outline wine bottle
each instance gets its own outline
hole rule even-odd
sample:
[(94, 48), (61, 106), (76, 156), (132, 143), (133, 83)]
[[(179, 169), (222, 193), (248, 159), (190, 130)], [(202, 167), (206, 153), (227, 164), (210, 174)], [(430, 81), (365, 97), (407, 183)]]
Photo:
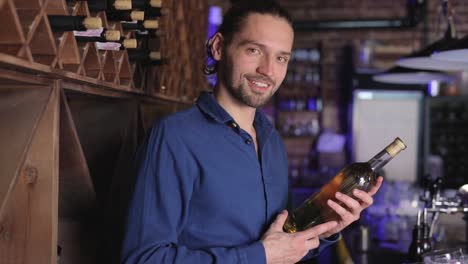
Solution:
[(109, 42), (113, 41), (116, 42), (120, 40), (121, 40), (121, 35), (120, 31), (116, 30), (110, 30), (103, 28), (101, 29), (94, 30), (90, 30), (83, 32), (74, 32), (75, 37), (78, 42)]
[(162, 0), (131, 0), (132, 6), (132, 8), (146, 10), (146, 9), (151, 7), (156, 8), (161, 8), (162, 6)]
[(98, 29), (102, 28), (102, 22), (101, 18), (97, 17), (77, 16), (55, 15), (48, 15), (49, 23), (53, 32), (72, 31), (85, 31), (89, 29)]
[(137, 40), (135, 39), (124, 39), (118, 42), (96, 42), (96, 45), (97, 49), (102, 50), (113, 50), (117, 51), (118, 50), (133, 49), (137, 48)]
[(159, 26), (159, 24), (157, 20), (143, 20), (145, 21), (131, 22), (121, 22), (122, 28), (125, 30), (140, 30), (157, 29)]
[(123, 10), (130, 10), (132, 9), (132, 5), (130, 1), (124, 0), (88, 0), (87, 3), (88, 5), (88, 9), (92, 12), (97, 12), (104, 11), (109, 12)]
[(148, 38), (157, 38), (161, 37), (165, 35), (165, 32), (162, 30), (156, 29), (158, 30), (146, 30), (140, 31), (142, 30), (136, 30), (135, 33), (135, 38), (138, 40), (140, 40)]
[(162, 58), (161, 53), (156, 51), (144, 50), (128, 50), (128, 57), (130, 61), (135, 62), (139, 62), (143, 64), (156, 65), (161, 65), (166, 63), (169, 61), (166, 59)]
[(157, 17), (164, 16), (170, 13), (168, 8), (146, 8), (145, 11), (146, 17)]
[(144, 20), (145, 12), (141, 11), (133, 11), (129, 12), (121, 11), (110, 11), (106, 12), (106, 16), (109, 21), (137, 21)]
[(297, 231), (301, 231), (313, 226), (332, 220), (340, 219), (333, 209), (327, 205), (327, 200), (332, 199), (333, 201), (337, 191), (352, 197), (352, 190), (357, 189), (368, 191), (374, 185), (377, 177), (376, 172), (385, 165), (402, 150), (406, 148), (406, 146), (401, 139), (397, 138), (394, 141), (367, 162), (356, 162), (348, 165), (341, 170), (334, 178), (321, 188), (319, 192), (309, 198), (290, 214), (283, 227), (286, 232), (293, 233)]

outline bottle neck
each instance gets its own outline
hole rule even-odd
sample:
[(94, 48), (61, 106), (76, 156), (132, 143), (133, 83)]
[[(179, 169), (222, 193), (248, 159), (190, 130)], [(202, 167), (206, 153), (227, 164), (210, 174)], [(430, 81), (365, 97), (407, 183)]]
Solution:
[(380, 169), (386, 165), (393, 157), (385, 150), (383, 150), (369, 160), (368, 162), (370, 165), (373, 171), (376, 171)]

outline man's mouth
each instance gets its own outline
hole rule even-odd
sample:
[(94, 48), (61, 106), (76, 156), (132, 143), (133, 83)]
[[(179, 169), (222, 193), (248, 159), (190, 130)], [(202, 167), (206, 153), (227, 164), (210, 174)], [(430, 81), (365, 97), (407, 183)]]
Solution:
[(272, 83), (268, 81), (255, 79), (251, 79), (247, 78), (248, 82), (252, 85), (250, 85), (254, 90), (264, 92), (262, 91), (267, 91), (271, 86), (272, 88)]

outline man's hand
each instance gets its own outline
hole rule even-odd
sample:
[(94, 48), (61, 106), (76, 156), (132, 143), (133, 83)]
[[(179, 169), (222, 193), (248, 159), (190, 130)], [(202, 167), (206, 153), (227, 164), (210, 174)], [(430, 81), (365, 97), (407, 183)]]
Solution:
[(339, 232), (352, 223), (360, 218), (360, 214), (363, 210), (367, 208), (373, 204), (373, 200), (372, 196), (378, 191), (381, 186), (383, 181), (383, 177), (379, 176), (377, 179), (376, 183), (368, 192), (362, 191), (357, 189), (353, 190), (353, 194), (359, 201), (339, 192), (337, 192), (335, 196), (337, 200), (343, 203), (347, 208), (344, 207), (339, 204), (331, 199), (327, 201), (328, 205), (337, 213), (340, 218), (338, 220), (338, 225), (333, 229), (323, 234), (321, 237), (325, 238)]
[(318, 247), (319, 245), (319, 236), (337, 227), (336, 221), (332, 221), (321, 224), (303, 231), (291, 234), (283, 231), (283, 226), (289, 213), (284, 209), (276, 218), (262, 238), (262, 242), (265, 249), (267, 264), (282, 264), (295, 263), (301, 260), (309, 251)]

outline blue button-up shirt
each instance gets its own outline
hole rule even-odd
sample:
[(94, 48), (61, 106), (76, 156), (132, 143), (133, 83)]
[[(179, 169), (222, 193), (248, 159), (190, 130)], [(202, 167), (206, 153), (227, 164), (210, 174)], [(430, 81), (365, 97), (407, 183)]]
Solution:
[(287, 158), (284, 146), (279, 135), (261, 111), (257, 110), (254, 122), (258, 143), (258, 157), (251, 136), (237, 125), (235, 121), (215, 100), (211, 94), (202, 93), (195, 106), (162, 119), (153, 128), (142, 150), (135, 191), (128, 212), (126, 235), (123, 245), (122, 257), (125, 263), (250, 263), (261, 264), (266, 262), (265, 252), (260, 239), (278, 213), (287, 206), (288, 174)]

